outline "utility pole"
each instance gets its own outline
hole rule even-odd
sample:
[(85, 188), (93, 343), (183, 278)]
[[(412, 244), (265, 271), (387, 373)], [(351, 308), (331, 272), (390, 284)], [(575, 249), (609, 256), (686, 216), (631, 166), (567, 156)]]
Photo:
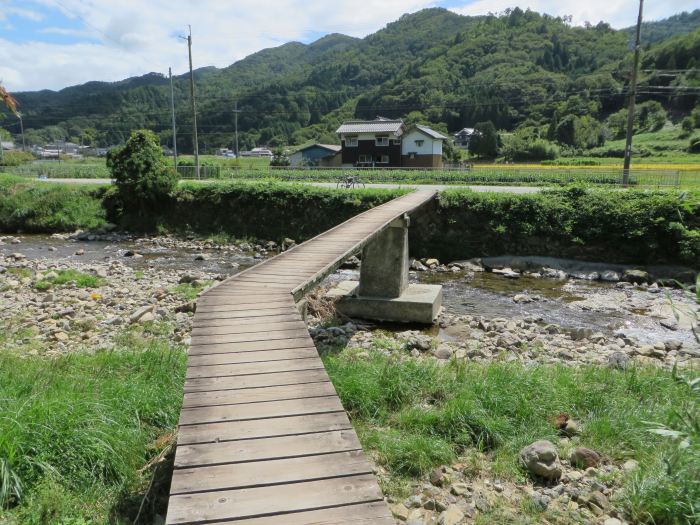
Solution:
[(172, 125), (173, 143), (174, 165), (175, 170), (177, 171), (177, 143), (176, 124), (175, 113), (174, 96), (174, 92), (172, 74), (172, 70), (169, 66), (170, 93), (171, 97), (171, 105)]
[(234, 112), (235, 134), (235, 153), (237, 160), (239, 157), (239, 153), (238, 130), (238, 115), (239, 111), (237, 105), (237, 100), (235, 101)]
[(22, 152), (26, 151), (25, 135), (24, 134), (23, 122), (21, 113), (18, 112), (17, 115), (19, 120), (21, 133), (22, 141)]
[(188, 25), (189, 33), (186, 39), (188, 44), (190, 79), (191, 106), (193, 125), (193, 146), (195, 161), (195, 168), (196, 178), (200, 180), (200, 170), (198, 146), (196, 111), (195, 93), (192, 60), (192, 46), (191, 25)]
[(643, 11), (643, 0), (639, 0), (639, 10), (636, 31), (634, 54), (634, 63), (631, 77), (628, 112), (626, 138), (626, 143), (624, 153), (623, 180), (623, 185), (627, 186), (629, 182), (632, 147), (633, 132), (636, 95), (637, 74), (639, 65), (641, 44), (641, 30)]

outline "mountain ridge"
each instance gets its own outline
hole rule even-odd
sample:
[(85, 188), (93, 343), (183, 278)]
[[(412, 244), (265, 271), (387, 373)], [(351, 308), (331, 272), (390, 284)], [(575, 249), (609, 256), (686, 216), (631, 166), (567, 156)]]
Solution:
[[(570, 27), (563, 19), (516, 8), (499, 15), (468, 17), (438, 7), (403, 16), (362, 40), (335, 32), (308, 44), (292, 42), (258, 51), (224, 68), (206, 67), (195, 70), (202, 149), (231, 144), (234, 102), (238, 102), (242, 146), (334, 140), (333, 129), (344, 117), (373, 117), (380, 112), (414, 121), (420, 120), (447, 131), (488, 119), (503, 129), (549, 125), (554, 118), (566, 117), (566, 102), (573, 96), (583, 97), (595, 106), (593, 115), (601, 120), (622, 107), (631, 58), (626, 30), (612, 30), (606, 23), (591, 27)], [(171, 141), (168, 79), (155, 72), (114, 82), (90, 82), (56, 91), (22, 92), (16, 94), (23, 110), (27, 135), (32, 143), (61, 136), (109, 146), (124, 140), (131, 128), (148, 127), (157, 131), (164, 143)], [(180, 149), (185, 152), (190, 145), (188, 74), (174, 77)], [(662, 102), (670, 112), (688, 112), (697, 100), (665, 98)], [(683, 24), (661, 22), (664, 32), (684, 31), (689, 14), (676, 15)], [(695, 45), (688, 34), (678, 48)], [(650, 51), (669, 40), (667, 36), (649, 47)]]

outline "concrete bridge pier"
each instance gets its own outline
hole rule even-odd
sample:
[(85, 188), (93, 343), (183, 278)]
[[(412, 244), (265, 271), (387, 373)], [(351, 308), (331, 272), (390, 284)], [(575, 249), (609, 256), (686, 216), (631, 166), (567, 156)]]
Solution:
[(436, 318), (442, 303), (442, 285), (409, 284), (408, 279), (409, 268), (408, 229), (411, 220), (406, 214), (395, 220), (363, 248), (359, 281), (344, 281), (328, 292), (330, 297), (341, 297), (335, 307), (346, 316), (373, 320), (422, 323), (431, 324)]

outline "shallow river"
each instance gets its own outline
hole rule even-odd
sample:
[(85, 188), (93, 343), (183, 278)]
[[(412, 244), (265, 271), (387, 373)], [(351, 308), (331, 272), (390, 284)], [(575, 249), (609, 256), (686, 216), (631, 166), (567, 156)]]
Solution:
[[(692, 301), (680, 290), (649, 290), (639, 287), (622, 288), (614, 283), (579, 280), (559, 280), (524, 276), (518, 279), (509, 279), (489, 272), (465, 273), (412, 273), (410, 278), (415, 281), (443, 284), (444, 290), (444, 305), (449, 312), (491, 318), (534, 317), (544, 324), (554, 324), (570, 329), (588, 329), (605, 333), (623, 332), (647, 344), (676, 338), (692, 348), (697, 346), (687, 322), (682, 319), (677, 331), (666, 328), (659, 321), (673, 321), (673, 305), (683, 311), (693, 307)], [(20, 236), (21, 243), (0, 245), (0, 252), (7, 254), (20, 252), (30, 259), (43, 259), (81, 262), (118, 260), (136, 269), (151, 267), (187, 272), (192, 271), (231, 275), (260, 261), (251, 254), (243, 255), (221, 250), (185, 249), (139, 241), (106, 242), (98, 241), (83, 242), (58, 239), (37, 235)], [(326, 281), (330, 283), (346, 279), (358, 279), (358, 271), (340, 270)], [(523, 293), (538, 300), (526, 303), (515, 303), (513, 296)], [(124, 257), (125, 251), (136, 251), (141, 257)], [(205, 260), (196, 261), (195, 256), (205, 254)], [(84, 255), (74, 255), (77, 250), (84, 250)]]

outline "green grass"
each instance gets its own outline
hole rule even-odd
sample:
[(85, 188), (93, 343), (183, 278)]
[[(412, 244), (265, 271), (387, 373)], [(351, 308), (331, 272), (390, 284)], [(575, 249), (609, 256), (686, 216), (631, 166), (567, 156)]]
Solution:
[(46, 290), (54, 286), (63, 286), (73, 284), (79, 288), (97, 288), (106, 284), (106, 280), (92, 274), (82, 272), (72, 269), (56, 271), (57, 276), (53, 278), (40, 280), (34, 284), (34, 288), (41, 291)]
[(700, 501), (700, 486), (689, 476), (672, 483), (664, 473), (663, 461), (670, 452), (667, 443), (649, 432), (648, 421), (669, 422), (680, 404), (697, 402), (688, 386), (677, 381), (667, 372), (655, 369), (642, 369), (623, 372), (599, 367), (568, 368), (551, 366), (528, 368), (515, 364), (476, 365), (452, 362), (442, 367), (430, 362), (398, 361), (379, 353), (372, 353), (370, 360), (358, 360), (347, 354), (325, 358), (326, 366), (345, 407), (352, 417), (364, 446), (375, 453), (380, 462), (395, 479), (421, 476), (437, 465), (448, 463), (472, 448), (488, 452), (495, 475), (521, 481), (525, 476), (517, 462), (519, 449), (539, 439), (559, 440), (549, 419), (565, 411), (582, 424), (580, 444), (597, 450), (618, 463), (632, 457), (641, 462), (642, 485), (654, 487), (664, 486), (666, 491), (647, 490), (641, 498), (629, 497), (624, 503), (641, 523), (688, 523), (681, 518), (693, 502)]
[(39, 183), (18, 177), (2, 175), (0, 179), (0, 231), (51, 232), (100, 227), (106, 225), (106, 213), (103, 207), (103, 198), (104, 188), (67, 186), (62, 184)]
[(151, 472), (140, 471), (159, 450), (156, 440), (175, 429), (180, 406), (185, 365), (185, 355), (182, 348), (174, 347), (167, 340), (130, 334), (119, 339), (116, 350), (90, 354), (77, 353), (51, 358), (23, 355), (8, 351), (0, 353), (0, 495), (5, 511), (0, 505), (0, 522), (25, 525), (44, 524), (131, 523), (135, 514), (133, 505), (148, 482)]
[(18, 268), (11, 268), (7, 269), (7, 273), (14, 276), (18, 278), (30, 278), (33, 274), (32, 269), (27, 268), (16, 267)]
[(179, 284), (172, 289), (173, 292), (181, 298), (185, 300), (190, 301), (196, 299), (200, 292), (204, 289), (211, 285), (215, 281), (208, 280), (203, 281), (197, 281), (193, 283), (185, 283)]

